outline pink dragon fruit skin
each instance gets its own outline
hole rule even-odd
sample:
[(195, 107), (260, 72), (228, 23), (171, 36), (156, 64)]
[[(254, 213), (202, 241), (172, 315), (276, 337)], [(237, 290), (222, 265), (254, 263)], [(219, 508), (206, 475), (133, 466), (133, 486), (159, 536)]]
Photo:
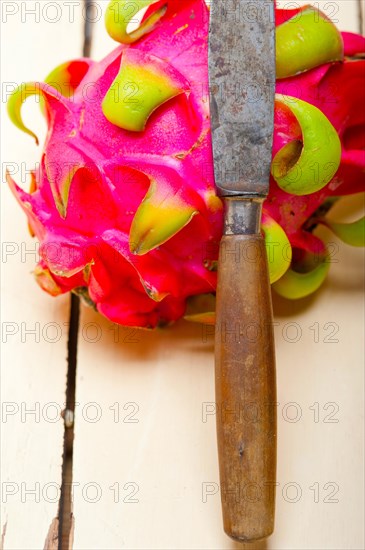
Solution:
[[(69, 93), (61, 86), (62, 94), (48, 84), (37, 84), (24, 89), (25, 94), (40, 93), (45, 101), (48, 131), (40, 168), (34, 173), (31, 192), (25, 192), (8, 176), (9, 185), (27, 215), (31, 229), (40, 242), (41, 261), (34, 271), (41, 288), (54, 295), (74, 290), (82, 295), (110, 320), (125, 325), (153, 327), (179, 319), (185, 312), (187, 298), (215, 291), (217, 274), (214, 269), (222, 230), (223, 214), (222, 201), (216, 196), (212, 167), (207, 64), (207, 42), (209, 12), (203, 0), (170, 0), (164, 14), (152, 28), (135, 42), (119, 46), (100, 63), (80, 59), (62, 67), (69, 87)], [(294, 259), (301, 259), (298, 251), (325, 254), (325, 245), (304, 226), (327, 198), (360, 191), (360, 174), (364, 171), (365, 161), (359, 147), (359, 128), (365, 124), (364, 92), (359, 83), (362, 61), (330, 62), (278, 81), (277, 92), (286, 95), (293, 82), (299, 85), (301, 99), (319, 108), (337, 131), (342, 145), (341, 167), (325, 186), (310, 195), (291, 194), (281, 188), (272, 176), (269, 196), (264, 205), (263, 230), (269, 232), (272, 226), (280, 229), (295, 251)], [(168, 82), (166, 99), (152, 106), (143, 128), (135, 131), (118, 126), (119, 111), (111, 123), (105, 100), (125, 63), (150, 70), (152, 83), (155, 72)], [(302, 128), (292, 111), (279, 101), (275, 116), (274, 157), (289, 144), (303, 140)], [(364, 43), (357, 35), (343, 34), (345, 55), (353, 55), (365, 50)], [(277, 24), (282, 24), (299, 10), (277, 10)], [(28, 132), (17, 115), (11, 115), (20, 128)], [(24, 97), (13, 108), (19, 111)], [(144, 97), (151, 100), (154, 89)], [(126, 91), (133, 100), (134, 90)], [(290, 268), (288, 263), (278, 277)], [(149, 8), (145, 20), (154, 12)]]

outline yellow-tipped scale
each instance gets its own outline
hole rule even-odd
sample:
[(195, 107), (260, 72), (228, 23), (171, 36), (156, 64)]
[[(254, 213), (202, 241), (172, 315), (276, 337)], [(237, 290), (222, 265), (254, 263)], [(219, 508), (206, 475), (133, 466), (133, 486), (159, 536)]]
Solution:
[(134, 42), (153, 29), (156, 24), (166, 11), (166, 6), (161, 7), (153, 13), (141, 24), (134, 30), (129, 33), (127, 31), (128, 25), (136, 20), (137, 14), (143, 9), (155, 3), (157, 0), (111, 0), (108, 5), (105, 16), (105, 23), (108, 34), (115, 40), (120, 43), (129, 44)]
[(102, 103), (102, 109), (105, 116), (110, 122), (123, 129), (136, 132), (142, 132), (145, 128), (148, 119), (154, 110), (170, 99), (188, 91), (188, 86), (182, 77), (169, 64), (155, 56), (140, 53), (135, 50), (127, 50), (123, 52), (120, 71), (106, 94)]
[(265, 243), (267, 254), (269, 271), (270, 283), (273, 283), (282, 277), (289, 267), (292, 259), (292, 249), (288, 237), (280, 225), (273, 219), (265, 213), (263, 218), (261, 227), (265, 237)]
[(197, 211), (194, 207), (187, 203), (177, 194), (171, 194), (168, 190), (164, 191), (160, 191), (156, 182), (152, 180), (149, 190), (138, 209), (134, 217), (131, 228), (129, 240), (131, 253), (142, 255), (162, 244), (188, 224)]

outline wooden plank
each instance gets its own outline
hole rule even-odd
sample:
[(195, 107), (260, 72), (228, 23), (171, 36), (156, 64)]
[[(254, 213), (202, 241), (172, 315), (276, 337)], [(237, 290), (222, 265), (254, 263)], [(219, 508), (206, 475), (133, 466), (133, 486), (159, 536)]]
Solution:
[[(83, 306), (78, 361), (76, 430), (74, 450), (74, 478), (75, 550), (104, 548), (113, 549), (229, 549), (240, 548), (222, 533), (214, 412), (213, 337), (209, 330), (182, 322), (162, 331), (137, 332), (117, 327)], [(362, 486), (362, 463), (363, 353), (361, 343), (364, 328), (362, 301), (363, 252), (343, 245), (327, 234), (336, 252), (329, 280), (315, 297), (296, 303), (287, 303), (275, 298), (278, 381), (279, 439), (277, 517), (275, 534), (268, 542), (250, 546), (251, 550), (268, 548), (276, 549), (361, 548), (363, 543), (361, 528), (363, 502), (358, 486)], [(357, 31), (357, 5), (355, 1), (324, 2), (320, 3), (327, 15), (332, 7), (343, 29)], [(100, 23), (96, 28), (94, 56), (100, 59), (112, 45)], [(357, 198), (349, 198), (336, 208), (344, 218), (353, 211)]]
[[(25, 217), (4, 182), (1, 189), (2, 203), (2, 363), (1, 379), (2, 417), (1, 432), (2, 440), (1, 471), (2, 477), (1, 528), (4, 549), (39, 549), (44, 547), (47, 536), (52, 538), (50, 532), (57, 533), (57, 522), (52, 521), (57, 516), (61, 472), (64, 428), (60, 412), (64, 408), (69, 300), (68, 296), (53, 299), (40, 290), (30, 274), (36, 263), (35, 242), (28, 233)], [(29, 176), (25, 172), (40, 160), (41, 149), (36, 147), (30, 137), (23, 134), (11, 124), (7, 117), (5, 102), (7, 94), (18, 84), (24, 81), (42, 80), (59, 63), (79, 54), (82, 36), (81, 11), (76, 9), (71, 23), (67, 2), (49, 3), (48, 8), (44, 2), (2, 2), (3, 46), (5, 53), (2, 69), (2, 159), (14, 173), (15, 180), (25, 189), (29, 184)], [(24, 108), (25, 122), (43, 138), (45, 134), (45, 125), (37, 104), (30, 98)]]

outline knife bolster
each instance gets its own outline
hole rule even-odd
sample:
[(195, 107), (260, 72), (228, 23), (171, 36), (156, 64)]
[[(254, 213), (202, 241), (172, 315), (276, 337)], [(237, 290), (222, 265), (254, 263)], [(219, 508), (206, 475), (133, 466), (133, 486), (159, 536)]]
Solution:
[(224, 235), (254, 235), (260, 233), (260, 229), (263, 199), (264, 198), (226, 197), (224, 199), (225, 208), (224, 229)]

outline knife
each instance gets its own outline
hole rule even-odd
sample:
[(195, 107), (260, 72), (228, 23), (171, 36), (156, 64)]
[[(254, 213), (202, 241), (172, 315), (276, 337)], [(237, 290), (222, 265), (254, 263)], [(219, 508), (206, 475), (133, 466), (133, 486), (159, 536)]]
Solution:
[(276, 473), (276, 380), (271, 298), (265, 244), (260, 232), (262, 204), (268, 192), (272, 150), (275, 83), (275, 32), (273, 0), (211, 0), (209, 46), (209, 68), (210, 104), (215, 182), (225, 207), (224, 233), (220, 244), (216, 309), (215, 354), (215, 370), (218, 448), (222, 507), (225, 532), (236, 541), (247, 542), (265, 538), (273, 532), (274, 524)]

